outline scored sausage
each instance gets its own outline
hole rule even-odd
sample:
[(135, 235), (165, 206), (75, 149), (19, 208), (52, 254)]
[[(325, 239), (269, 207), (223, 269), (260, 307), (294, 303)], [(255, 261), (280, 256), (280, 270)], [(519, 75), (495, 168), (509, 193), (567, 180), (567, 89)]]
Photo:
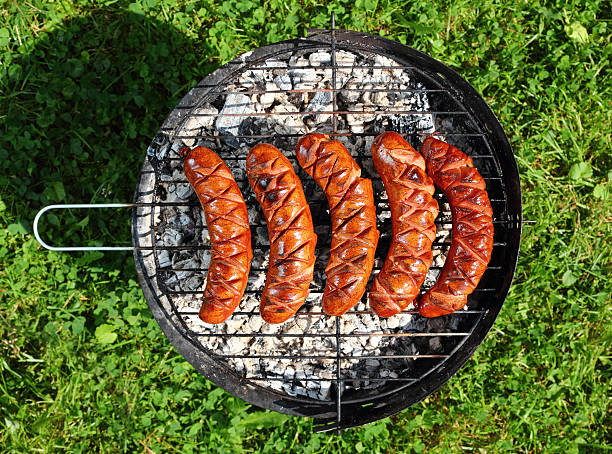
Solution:
[(435, 189), (432, 180), (425, 172), (425, 162), (422, 156), (415, 150), (396, 132), (385, 132), (377, 137), (372, 145), (372, 155), (374, 164), (381, 177), (388, 196), (391, 213), (393, 237), (387, 257), (371, 288), (369, 299), (372, 310), (382, 317), (389, 317), (403, 310), (415, 299), (433, 261), (433, 257), (431, 248), (436, 232), (434, 221), (438, 213), (438, 203), (432, 198)]
[(324, 313), (334, 316), (342, 315), (357, 303), (363, 295), (374, 263), (375, 252), (379, 235), (376, 225), (376, 213), (371, 180), (361, 178), (361, 170), (348, 151), (339, 141), (330, 140), (329, 136), (313, 133), (305, 136), (298, 142), (296, 153), (300, 164), (325, 192), (329, 204), (332, 226), (332, 237), (330, 257), (325, 270), (327, 278), (322, 304)]
[(183, 148), (180, 152), (185, 159), (184, 164), (185, 175), (197, 194), (204, 211), (211, 244), (211, 257), (203, 299), (203, 303), (199, 312), (200, 319), (207, 323), (215, 324), (223, 322), (231, 315), (238, 305), (246, 288), (252, 256), (250, 229), (246, 204), (230, 170), (217, 154), (205, 147), (198, 147), (193, 149)]
[(493, 247), (493, 235), (492, 208), (487, 194), (485, 181), (473, 165), (472, 159), (455, 147), (433, 137), (429, 136), (422, 145), (421, 152), (425, 158), (428, 172), (436, 184), (444, 193), (449, 202), (452, 213), (452, 236), (451, 245), (443, 268), (435, 284), (419, 301), (419, 311), (423, 316), (434, 317), (451, 313), (465, 306), (469, 294), (473, 292), (485, 271), (490, 260)]
[(262, 208), (267, 221), (270, 245), (269, 267), (259, 309), (264, 320), (270, 323), (281, 323), (290, 318), (303, 304), (308, 294), (314, 271), (316, 237), (314, 233), (311, 213), (305, 198), (301, 183), (288, 159), (274, 146), (267, 144), (259, 144), (252, 148), (248, 155), (246, 168), (249, 182)]

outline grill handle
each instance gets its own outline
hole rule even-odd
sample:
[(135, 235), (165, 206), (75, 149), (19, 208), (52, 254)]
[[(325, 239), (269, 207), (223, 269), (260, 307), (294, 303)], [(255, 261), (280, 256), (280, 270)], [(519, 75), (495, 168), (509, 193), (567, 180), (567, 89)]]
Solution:
[(41, 209), (36, 215), (33, 225), (33, 229), (35, 237), (42, 247), (52, 251), (67, 251), (71, 252), (76, 251), (130, 251), (134, 250), (134, 246), (74, 246), (62, 247), (52, 246), (43, 241), (38, 230), (38, 223), (43, 214), (48, 211), (60, 209), (80, 209), (103, 208), (123, 208), (136, 206), (141, 204), (127, 203), (108, 203), (106, 204), (65, 204), (49, 205)]
[[(36, 239), (42, 247), (52, 251), (64, 251), (68, 252), (81, 251), (132, 251), (137, 248), (133, 246), (70, 246), (62, 247), (52, 246), (43, 241), (38, 230), (38, 223), (43, 214), (48, 211), (60, 209), (80, 209), (103, 208), (126, 208), (140, 206), (151, 206), (151, 204), (143, 203), (109, 203), (105, 204), (63, 204), (49, 205), (41, 209), (36, 215), (33, 224), (33, 230)], [(522, 221), (523, 225), (535, 224), (535, 220), (523, 220)], [(139, 247), (140, 250), (147, 250), (152, 249), (151, 247)]]

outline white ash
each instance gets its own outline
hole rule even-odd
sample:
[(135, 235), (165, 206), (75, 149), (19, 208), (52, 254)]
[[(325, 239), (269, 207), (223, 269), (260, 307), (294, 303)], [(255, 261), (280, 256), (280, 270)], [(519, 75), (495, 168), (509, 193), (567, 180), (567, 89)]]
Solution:
[[(206, 350), (215, 355), (233, 355), (241, 358), (219, 358), (244, 377), (268, 377), (257, 384), (294, 396), (307, 396), (317, 400), (331, 400), (337, 369), (336, 323), (340, 328), (341, 376), (348, 378), (344, 388), (375, 389), (386, 382), (367, 378), (391, 378), (418, 373), (422, 358), (385, 359), (380, 356), (399, 354), (406, 356), (447, 352), (455, 346), (451, 337), (392, 337), (383, 334), (457, 329), (459, 318), (447, 317), (433, 323), (414, 313), (413, 305), (406, 312), (384, 320), (371, 313), (365, 296), (350, 312), (339, 318), (328, 317), (321, 313), (321, 300), (325, 284), (324, 268), (329, 257), (330, 237), (329, 211), (322, 192), (296, 164), (294, 152), (299, 135), (309, 132), (332, 132), (333, 116), (322, 112), (333, 111), (334, 99), (331, 91), (286, 92), (290, 90), (317, 90), (333, 88), (331, 54), (326, 51), (309, 52), (266, 60), (256, 66), (265, 68), (247, 70), (223, 87), (230, 95), (206, 95), (182, 123), (175, 138), (158, 133), (148, 152), (161, 177), (157, 202), (189, 202), (190, 206), (160, 206), (155, 209), (156, 241), (158, 246), (203, 246), (199, 249), (158, 250), (157, 283), (162, 291), (203, 291), (210, 257), (210, 244), (203, 214), (192, 189), (186, 181), (178, 151), (183, 146), (205, 145), (216, 151), (230, 168), (247, 202), (254, 254), (246, 292), (236, 313), (220, 325), (205, 324), (198, 317), (202, 293), (170, 295), (181, 320)], [(274, 325), (263, 322), (259, 314), (259, 297), (264, 286), (269, 258), (269, 242), (265, 220), (246, 179), (245, 158), (251, 146), (258, 142), (273, 143), (290, 158), (303, 182), (319, 238), (316, 267), (310, 295), (300, 312), (284, 324)], [(435, 131), (428, 95), (422, 91), (427, 85), (407, 69), (365, 68), (371, 65), (395, 68), (399, 63), (386, 57), (337, 51), (336, 109), (350, 113), (337, 114), (338, 132), (363, 134), (338, 137), (354, 155), (361, 154), (362, 175), (373, 180), (381, 242), (390, 240), (391, 222), (386, 193), (372, 162), (369, 151), (375, 136), (388, 129), (408, 134), (425, 134)], [(428, 274), (424, 288), (432, 285), (444, 261), (448, 247), (434, 247), (434, 268)], [(450, 223), (437, 226), (437, 241), (448, 241), (451, 227)], [(439, 220), (450, 221), (449, 205), (442, 205)], [(376, 257), (373, 279), (384, 262), (384, 252)], [(315, 356), (320, 358), (284, 359), (290, 355)], [(425, 113), (398, 114), (399, 110)], [(409, 139), (415, 147), (420, 144), (410, 135)], [(314, 377), (330, 381), (307, 381)], [(235, 334), (226, 338), (214, 334)], [(313, 112), (303, 116), (297, 112)]]
[[(179, 134), (187, 136), (200, 136), (203, 129), (212, 126), (218, 113), (217, 109), (209, 104), (205, 104), (204, 106), (195, 108), (192, 115), (187, 120), (184, 124)], [(196, 144), (196, 139), (187, 137), (182, 140), (186, 146), (191, 147)]]

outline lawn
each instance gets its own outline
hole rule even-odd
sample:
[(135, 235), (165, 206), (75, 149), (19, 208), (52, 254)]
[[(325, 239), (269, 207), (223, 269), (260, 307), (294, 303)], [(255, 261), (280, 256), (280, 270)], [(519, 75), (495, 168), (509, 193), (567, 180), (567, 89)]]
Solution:
[[(0, 442), (2, 452), (295, 452), (299, 453), (390, 452), (604, 452), (612, 450), (610, 406), (612, 199), (610, 44), (610, 4), (603, 1), (409, 1), (373, 0), (335, 1), (229, 1), (111, 0), (3, 1), (0, 28)], [(312, 421), (261, 411), (213, 386), (178, 355), (153, 319), (138, 285), (131, 253), (56, 253), (43, 250), (32, 236), (32, 221), (39, 208), (50, 203), (129, 202), (146, 148), (162, 121), (186, 92), (213, 69), (252, 48), (305, 34), (308, 27), (327, 28), (332, 10), (340, 27), (387, 36), (425, 52), (460, 72), (486, 99), (510, 137), (521, 173), (525, 218), (536, 222), (525, 226), (517, 275), (508, 298), (491, 332), (468, 364), (441, 389), (417, 405), (383, 421), (337, 435), (312, 433)], [(57, 244), (129, 244), (129, 211), (111, 213), (75, 212), (47, 219), (45, 234)]]

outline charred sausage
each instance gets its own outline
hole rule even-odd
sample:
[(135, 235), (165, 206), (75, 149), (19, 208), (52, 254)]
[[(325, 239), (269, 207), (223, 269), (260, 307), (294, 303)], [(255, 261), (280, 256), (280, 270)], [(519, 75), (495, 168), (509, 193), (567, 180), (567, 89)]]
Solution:
[(431, 246), (436, 233), (434, 221), (438, 213), (438, 203), (432, 198), (435, 188), (432, 180), (425, 172), (425, 162), (422, 156), (415, 150), (396, 132), (385, 132), (376, 138), (372, 145), (372, 155), (374, 164), (383, 181), (388, 196), (391, 213), (393, 237), (388, 254), (381, 270), (375, 279), (369, 295), (371, 309), (380, 316), (389, 317), (403, 310), (415, 299), (433, 261)]
[(314, 271), (316, 237), (314, 233), (311, 213), (305, 198), (301, 183), (288, 159), (274, 146), (267, 144), (259, 144), (252, 148), (247, 157), (247, 175), (251, 186), (262, 208), (267, 221), (270, 246), (269, 267), (260, 305), (260, 311), (264, 320), (270, 323), (281, 323), (290, 318), (303, 304), (308, 294)]
[(329, 204), (332, 224), (332, 239), (330, 257), (325, 270), (327, 278), (322, 304), (324, 313), (334, 316), (342, 315), (357, 303), (363, 295), (374, 263), (374, 257), (379, 235), (376, 225), (376, 214), (371, 180), (361, 178), (361, 170), (342, 143), (332, 140), (326, 135), (313, 133), (307, 135), (298, 142), (296, 150), (299, 163), (304, 169), (324, 190)]
[(215, 152), (205, 147), (198, 147), (193, 149), (183, 148), (181, 153), (185, 159), (184, 164), (185, 175), (195, 191), (203, 208), (211, 243), (211, 257), (203, 299), (203, 303), (199, 312), (200, 319), (207, 323), (215, 324), (223, 322), (231, 315), (238, 305), (246, 288), (252, 256), (250, 229), (246, 205), (241, 193), (228, 167)]
[(487, 194), (485, 181), (473, 165), (472, 159), (455, 147), (431, 136), (426, 139), (421, 147), (421, 152), (426, 160), (427, 170), (434, 182), (444, 193), (450, 204), (452, 215), (452, 236), (451, 245), (443, 268), (435, 284), (419, 301), (419, 312), (425, 317), (434, 317), (451, 313), (465, 306), (469, 294), (473, 292), (485, 271), (490, 260), (493, 246), (493, 235), (492, 208)]

